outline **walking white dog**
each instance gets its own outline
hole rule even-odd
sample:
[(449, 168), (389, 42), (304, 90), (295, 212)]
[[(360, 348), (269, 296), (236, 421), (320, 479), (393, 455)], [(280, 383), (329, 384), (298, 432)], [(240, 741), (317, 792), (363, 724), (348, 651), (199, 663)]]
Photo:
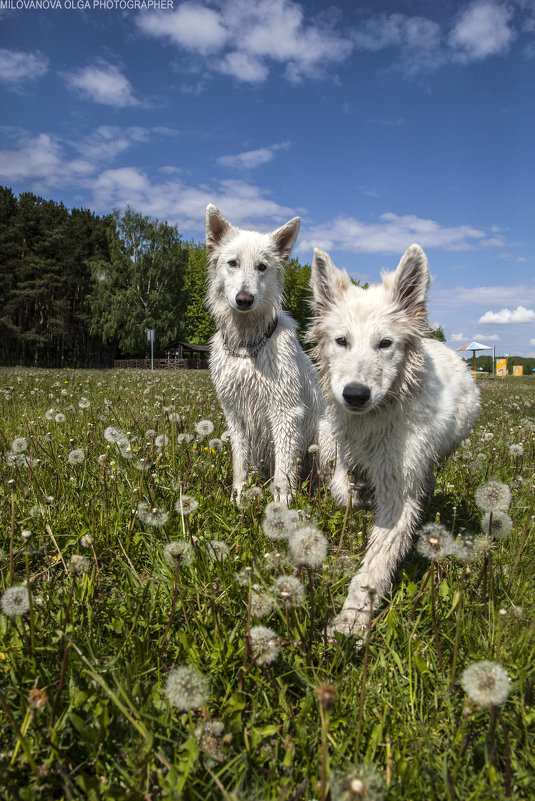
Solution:
[(295, 482), (298, 457), (305, 466), (308, 447), (317, 442), (319, 418), (324, 409), (324, 401), (314, 367), (302, 349), (295, 332), (296, 324), (282, 308), (284, 280), (284, 264), (289, 257), (299, 230), (300, 218), (294, 218), (270, 234), (241, 230), (231, 225), (216, 207), (210, 203), (206, 211), (206, 242), (210, 257), (207, 302), (219, 328), (212, 340), (210, 359), (211, 375), (226, 418), (230, 434), (233, 464), (233, 488), (238, 500), (251, 466), (265, 474), (273, 468), (272, 492), (275, 498), (289, 502)]
[(408, 550), (425, 500), (434, 492), (434, 466), (449, 455), (469, 433), (479, 407), (479, 392), (467, 367), (458, 356), (439, 341), (421, 338), (427, 327), (426, 294), (430, 281), (426, 256), (418, 245), (410, 246), (394, 272), (383, 274), (382, 283), (363, 289), (353, 284), (347, 272), (336, 269), (327, 254), (316, 249), (312, 267), (315, 319), (309, 338), (315, 341), (323, 388), (329, 405), (327, 420), (338, 443), (338, 459), (330, 489), (336, 501), (345, 506), (351, 493), (354, 506), (360, 504), (351, 480), (353, 471), (368, 480), (375, 494), (376, 517), (361, 568), (352, 580), (344, 607), (332, 623), (331, 630), (347, 634), (360, 633), (367, 624), (371, 610), (390, 589), (393, 573)]

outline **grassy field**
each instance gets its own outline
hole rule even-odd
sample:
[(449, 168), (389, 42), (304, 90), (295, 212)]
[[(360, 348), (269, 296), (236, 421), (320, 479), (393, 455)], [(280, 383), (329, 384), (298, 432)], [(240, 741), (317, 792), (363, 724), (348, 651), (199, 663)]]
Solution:
[[(535, 383), (532, 379), (480, 380), (484, 406), (471, 437), (439, 472), (435, 497), (422, 522), (440, 521), (464, 546), (464, 552), (430, 563), (415, 550), (398, 573), (391, 598), (381, 606), (362, 645), (343, 637), (331, 642), (325, 626), (339, 608), (364, 550), (372, 514), (336, 508), (325, 489), (301, 484), (294, 503), (302, 526), (316, 526), (328, 540), (327, 558), (317, 567), (302, 565), (285, 540), (267, 537), (262, 525), (270, 496), (255, 476), (241, 509), (230, 500), (230, 447), (224, 435), (225, 424), (206, 372), (87, 372), (0, 370), (1, 447), (0, 526), (2, 612), (0, 618), (0, 797), (7, 799), (225, 799), (244, 800), (339, 799), (534, 799), (535, 795), (534, 621), (535, 607)], [(511, 533), (489, 539), (480, 528), (485, 511), (474, 502), (476, 489), (492, 478), (510, 486)], [(467, 666), (482, 660), (497, 662), (506, 671), (503, 697), (478, 707), (459, 680)]]

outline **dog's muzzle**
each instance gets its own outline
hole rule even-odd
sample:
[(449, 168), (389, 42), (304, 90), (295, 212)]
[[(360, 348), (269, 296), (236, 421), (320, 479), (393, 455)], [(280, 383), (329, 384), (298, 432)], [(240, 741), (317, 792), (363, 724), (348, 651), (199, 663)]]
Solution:
[(245, 292), (238, 292), (235, 298), (236, 305), (239, 310), (245, 311), (250, 309), (254, 302), (254, 297), (251, 293)]
[(342, 393), (345, 402), (351, 409), (360, 410), (367, 404), (370, 399), (371, 393), (368, 386), (354, 382), (345, 386)]

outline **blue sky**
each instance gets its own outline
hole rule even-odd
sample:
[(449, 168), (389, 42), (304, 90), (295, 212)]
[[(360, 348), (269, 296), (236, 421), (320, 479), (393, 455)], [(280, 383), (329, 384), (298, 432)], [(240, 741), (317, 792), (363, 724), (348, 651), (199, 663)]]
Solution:
[(335, 263), (363, 281), (377, 281), (382, 268), (394, 268), (408, 245), (417, 241), (426, 250), (434, 279), (430, 292), (430, 318), (444, 327), (450, 348), (475, 339), (496, 347), (497, 354), (535, 355), (535, 2), (531, 0), (414, 0), (324, 3), (287, 0), (163, 0), (158, 9), (145, 10), (140, 0), (8, 0), (0, 14), (0, 99), (1, 105), (0, 182), (18, 192), (30, 190), (70, 206), (86, 206), (101, 214), (130, 204), (139, 212), (176, 223), (185, 239), (203, 240), (205, 206), (213, 201), (235, 225), (269, 230), (300, 214), (303, 223), (294, 254), (309, 263), (314, 245), (329, 251)]

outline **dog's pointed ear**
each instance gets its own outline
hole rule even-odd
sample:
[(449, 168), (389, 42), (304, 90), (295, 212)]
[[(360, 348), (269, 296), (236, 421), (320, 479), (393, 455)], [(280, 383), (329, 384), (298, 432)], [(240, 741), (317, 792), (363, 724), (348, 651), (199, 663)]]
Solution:
[(334, 303), (336, 294), (348, 288), (351, 284), (351, 280), (347, 272), (337, 269), (328, 254), (320, 249), (316, 248), (314, 254), (311, 270), (311, 284), (313, 292), (313, 304), (318, 312), (325, 311), (328, 307)]
[(427, 316), (426, 295), (430, 282), (430, 276), (427, 258), (421, 247), (414, 243), (407, 250), (403, 256), (392, 278), (390, 285), (396, 302), (411, 318), (423, 324)]
[(297, 238), (300, 226), (300, 217), (295, 217), (289, 221), (284, 225), (272, 233), (272, 236), (281, 258), (283, 261), (287, 261), (290, 257), (293, 246)]
[(206, 209), (206, 244), (210, 252), (217, 247), (227, 232), (233, 227), (216, 206), (210, 203)]

